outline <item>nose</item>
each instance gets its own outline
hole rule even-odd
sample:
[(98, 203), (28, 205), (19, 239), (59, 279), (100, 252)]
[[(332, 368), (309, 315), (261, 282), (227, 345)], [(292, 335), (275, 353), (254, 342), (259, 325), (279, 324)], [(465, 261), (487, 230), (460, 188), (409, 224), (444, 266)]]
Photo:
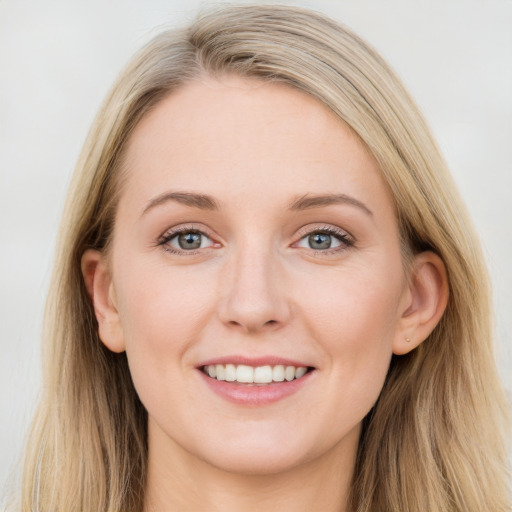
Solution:
[(231, 328), (235, 328), (247, 333), (253, 333), (278, 329), (287, 323), (290, 317), (290, 306), (287, 287), (285, 286), (283, 269), (275, 255), (268, 251), (247, 248), (235, 255), (226, 265), (220, 286), (222, 297), (219, 304), (218, 311), (219, 318), (223, 323)]

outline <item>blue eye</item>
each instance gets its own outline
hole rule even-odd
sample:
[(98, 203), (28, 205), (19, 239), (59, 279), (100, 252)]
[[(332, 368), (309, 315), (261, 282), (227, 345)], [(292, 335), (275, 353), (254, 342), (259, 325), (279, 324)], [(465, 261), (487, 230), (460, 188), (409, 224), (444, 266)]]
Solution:
[(172, 234), (164, 240), (164, 244), (176, 250), (183, 251), (191, 251), (212, 246), (213, 244), (212, 240), (207, 236), (199, 231), (191, 230), (185, 230), (187, 231), (182, 231)]
[(322, 233), (315, 233), (308, 236), (308, 244), (310, 248), (315, 249), (321, 250), (330, 249), (333, 243), (333, 238), (330, 234)]
[(341, 247), (347, 247), (354, 244), (346, 234), (339, 232), (332, 232), (324, 230), (318, 230), (310, 233), (299, 240), (295, 246), (299, 247), (311, 249), (318, 251), (324, 251)]

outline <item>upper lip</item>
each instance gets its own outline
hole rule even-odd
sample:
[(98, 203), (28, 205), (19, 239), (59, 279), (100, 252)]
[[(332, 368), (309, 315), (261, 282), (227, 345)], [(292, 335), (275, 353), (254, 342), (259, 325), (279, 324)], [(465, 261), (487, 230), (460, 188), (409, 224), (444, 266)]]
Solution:
[(230, 355), (226, 356), (222, 356), (209, 359), (202, 362), (196, 367), (201, 368), (205, 366), (219, 364), (226, 365), (224, 364), (245, 365), (254, 367), (267, 366), (276, 366), (278, 365), (300, 367), (312, 367), (312, 365), (305, 362), (276, 356), (247, 357), (240, 355)]

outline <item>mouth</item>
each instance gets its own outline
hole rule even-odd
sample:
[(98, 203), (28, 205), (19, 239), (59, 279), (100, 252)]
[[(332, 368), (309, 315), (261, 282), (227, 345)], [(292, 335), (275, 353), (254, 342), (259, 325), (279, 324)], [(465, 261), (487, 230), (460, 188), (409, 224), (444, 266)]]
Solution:
[(286, 383), (301, 379), (306, 375), (314, 371), (314, 367), (304, 366), (282, 365), (272, 365), (252, 366), (241, 364), (211, 364), (200, 367), (201, 371), (211, 379), (218, 381), (225, 381), (226, 383), (243, 384), (250, 386), (267, 386), (280, 383)]
[(239, 355), (234, 355), (205, 361), (196, 367), (203, 381), (214, 394), (238, 406), (251, 407), (267, 406), (297, 394), (303, 389), (310, 389), (316, 380), (317, 368), (306, 364), (302, 361), (292, 360), (274, 356), (246, 357)]

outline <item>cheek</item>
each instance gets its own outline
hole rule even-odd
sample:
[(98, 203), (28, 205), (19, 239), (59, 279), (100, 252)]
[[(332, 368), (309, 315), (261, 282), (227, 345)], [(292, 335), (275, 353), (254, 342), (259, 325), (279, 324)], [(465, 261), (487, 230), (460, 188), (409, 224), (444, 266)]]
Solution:
[(186, 341), (188, 333), (201, 325), (200, 318), (207, 304), (211, 301), (205, 281), (186, 268), (174, 268), (160, 264), (149, 265), (131, 265), (128, 272), (118, 272), (126, 277), (120, 280), (116, 287), (119, 298), (119, 309), (123, 330), (127, 344), (138, 344), (142, 342), (148, 344), (181, 340)]
[(131, 265), (128, 273), (122, 273), (126, 278), (119, 281), (116, 292), (119, 298), (118, 305), (127, 354), (133, 379), (139, 393), (148, 396), (158, 396), (157, 386), (163, 382), (178, 383), (184, 370), (180, 363), (190, 346), (196, 342), (204, 326), (207, 311), (211, 311), (212, 301), (204, 279), (191, 278), (186, 269), (174, 269), (160, 265)]
[[(353, 265), (341, 270), (334, 270), (330, 272), (319, 272), (314, 276), (302, 277), (296, 295), (301, 297), (301, 309), (311, 328), (320, 330), (324, 334), (319, 338), (330, 342), (334, 351), (344, 351), (352, 346), (356, 349), (376, 343), (380, 345), (386, 342), (394, 332), (399, 318), (398, 309), (402, 289), (400, 269), (394, 269), (395, 265), (381, 267), (366, 265)], [(310, 286), (314, 282), (314, 289)]]
[(398, 307), (401, 295), (401, 269), (373, 267), (373, 272), (368, 272), (368, 267), (360, 268), (352, 267), (348, 272), (336, 272), (324, 279), (320, 276), (315, 280), (317, 292), (306, 294), (307, 282), (301, 294), (304, 298), (301, 305), (302, 316), (311, 335), (323, 349), (326, 355), (327, 367), (331, 375), (332, 391), (331, 399), (340, 410), (354, 410), (356, 418), (365, 415), (377, 399), (384, 382), (392, 355), (392, 344), (396, 334), (399, 320)]
[(190, 422), (184, 421), (184, 414), (192, 415), (195, 410), (187, 405), (194, 402), (195, 398), (186, 384), (190, 380), (191, 367), (183, 364), (190, 349), (201, 335), (203, 329), (205, 313), (211, 305), (211, 298), (205, 295), (204, 280), (191, 279), (183, 269), (176, 271), (162, 266), (132, 265), (129, 273), (119, 286), (119, 309), (130, 371), (135, 388), (140, 399), (150, 416), (158, 418), (159, 424), (165, 425), (167, 431), (186, 436), (186, 427)]

